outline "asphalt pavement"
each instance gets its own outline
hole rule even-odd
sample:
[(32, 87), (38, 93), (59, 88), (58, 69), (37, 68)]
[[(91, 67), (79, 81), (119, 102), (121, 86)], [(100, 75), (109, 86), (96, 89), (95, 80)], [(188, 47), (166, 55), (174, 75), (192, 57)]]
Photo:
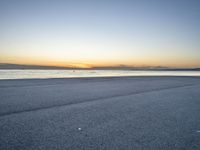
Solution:
[(106, 77), (104, 78), (88, 78), (66, 79), (37, 79), (15, 80), (0, 80), (0, 149), (3, 150), (200, 150), (200, 77)]

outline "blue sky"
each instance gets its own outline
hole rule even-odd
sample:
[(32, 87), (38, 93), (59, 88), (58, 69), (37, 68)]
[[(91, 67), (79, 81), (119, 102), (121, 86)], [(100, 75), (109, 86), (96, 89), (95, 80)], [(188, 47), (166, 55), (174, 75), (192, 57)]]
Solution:
[(118, 65), (145, 66), (160, 66), (183, 67), (200, 67), (200, 1), (196, 0), (136, 0), (100, 0), (43, 0), (0, 0), (0, 7), (0, 63), (6, 63), (35, 64), (58, 65), (66, 66), (71, 65), (87, 67), (94, 66)]

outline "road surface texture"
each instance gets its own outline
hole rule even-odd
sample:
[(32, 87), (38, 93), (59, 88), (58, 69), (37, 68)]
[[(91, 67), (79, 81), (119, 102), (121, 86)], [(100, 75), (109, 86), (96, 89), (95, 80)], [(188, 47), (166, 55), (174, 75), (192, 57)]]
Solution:
[(0, 150), (200, 150), (200, 77), (99, 77), (95, 78), (49, 79), (0, 80)]

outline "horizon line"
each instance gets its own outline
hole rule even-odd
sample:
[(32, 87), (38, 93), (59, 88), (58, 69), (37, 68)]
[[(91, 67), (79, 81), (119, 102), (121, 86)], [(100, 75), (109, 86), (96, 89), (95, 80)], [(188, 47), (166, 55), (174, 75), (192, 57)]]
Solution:
[(1, 70), (6, 69), (36, 69), (34, 70), (41, 69), (55, 69), (62, 70), (66, 69), (83, 70), (117, 70), (199, 70), (200, 68), (200, 67), (177, 67), (159, 66), (136, 66), (124, 65), (120, 65), (102, 66), (97, 66), (87, 67), (65, 66), (61, 66), (43, 65), (39, 65), (23, 64), (5, 63), (0, 63), (0, 68)]

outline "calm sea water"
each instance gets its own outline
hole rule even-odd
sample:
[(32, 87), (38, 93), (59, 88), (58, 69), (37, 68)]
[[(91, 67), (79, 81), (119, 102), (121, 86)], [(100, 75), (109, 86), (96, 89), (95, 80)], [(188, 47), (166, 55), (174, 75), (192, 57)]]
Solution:
[(0, 70), (0, 79), (21, 79), (40, 78), (63, 78), (82, 77), (96, 77), (115, 76), (200, 76), (200, 71), (139, 71), (119, 70)]
[(81, 77), (90, 77), (117, 76), (200, 76), (200, 71), (135, 71), (125, 70), (127, 71), (121, 70), (0, 70), (0, 79), (17, 79), (44, 78), (62, 78)]

